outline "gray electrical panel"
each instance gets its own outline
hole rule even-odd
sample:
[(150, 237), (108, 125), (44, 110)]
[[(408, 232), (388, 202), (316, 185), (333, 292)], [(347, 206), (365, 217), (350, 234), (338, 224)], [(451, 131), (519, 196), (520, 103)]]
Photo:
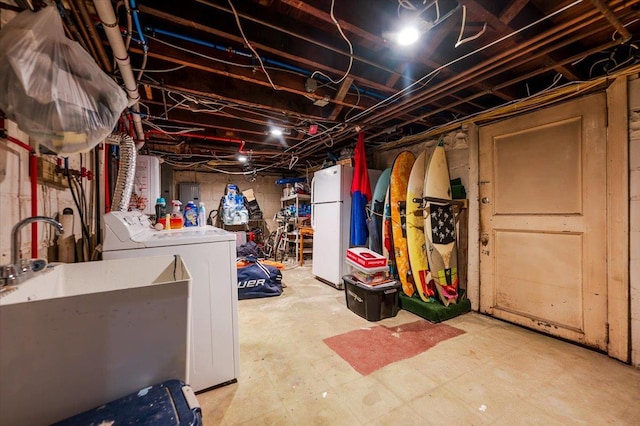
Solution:
[(200, 199), (200, 185), (197, 183), (179, 183), (179, 199), (184, 207), (189, 201), (194, 201), (197, 206)]

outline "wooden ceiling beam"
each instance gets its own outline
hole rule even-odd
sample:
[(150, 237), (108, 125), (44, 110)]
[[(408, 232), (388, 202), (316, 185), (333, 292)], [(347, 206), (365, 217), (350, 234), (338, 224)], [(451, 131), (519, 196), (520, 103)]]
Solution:
[[(299, 0), (280, 0), (280, 3), (287, 5), (322, 21), (335, 26), (335, 24), (331, 18), (330, 13), (326, 12)], [(343, 31), (345, 31), (379, 46), (384, 46), (386, 43), (384, 39), (380, 36), (373, 34), (337, 17), (336, 19)]]
[[(234, 134), (230, 134), (230, 132), (239, 132), (252, 135), (265, 136), (266, 132), (265, 128), (266, 122), (263, 123), (262, 128), (251, 126), (252, 123), (243, 122), (242, 118), (233, 118), (231, 122), (227, 117), (216, 116), (211, 114), (194, 112), (190, 108), (183, 106), (169, 105), (173, 108), (167, 118), (151, 120), (161, 127), (167, 123), (175, 123), (192, 127), (201, 127), (225, 132), (224, 136), (229, 137), (238, 137)], [(147, 101), (142, 102), (146, 105), (153, 107), (150, 111), (154, 111), (165, 105), (161, 102), (157, 101)]]
[[(233, 72), (225, 70), (226, 67), (218, 67), (211, 65), (206, 65), (195, 61), (195, 59), (187, 57), (187, 55), (178, 51), (172, 53), (176, 56), (155, 52), (152, 48), (147, 53), (148, 57), (162, 60), (173, 64), (182, 65), (210, 73), (216, 75), (230, 78), (268, 88), (272, 88), (271, 84), (265, 77), (261, 79), (254, 77), (256, 75), (249, 71), (240, 69)], [(305, 90), (303, 86), (303, 82), (294, 82), (289, 79), (283, 78), (275, 78), (272, 74), (271, 78), (277, 90), (317, 100), (323, 100), (325, 96), (315, 93), (310, 93)], [(359, 110), (364, 110), (364, 107), (341, 101), (329, 98), (329, 102), (351, 108), (352, 107)], [(139, 54), (144, 53), (141, 49), (132, 47), (129, 52)], [(293, 87), (298, 85), (300, 88)]]
[[(246, 114), (262, 115), (267, 111), (275, 115), (269, 118), (273, 124), (280, 124), (287, 128), (287, 125), (282, 123), (285, 120), (290, 120), (294, 118), (301, 121), (308, 121), (310, 124), (314, 122), (328, 124), (327, 122), (335, 124), (335, 119), (330, 119), (324, 116), (306, 114), (284, 108), (249, 102), (236, 98), (226, 97), (218, 94), (170, 84), (159, 85), (157, 83), (143, 82), (142, 85), (158, 90), (174, 91), (179, 93), (183, 93), (196, 98), (216, 101), (218, 100), (227, 103), (236, 104), (239, 106), (225, 106), (224, 110), (234, 110)], [(412, 114), (404, 114), (398, 119), (410, 119), (414, 117)], [(223, 115), (226, 113), (223, 112), (217, 115)], [(250, 120), (248, 117), (244, 119)], [(251, 111), (252, 109), (258, 111)]]
[[(199, 31), (219, 37), (222, 39), (231, 41), (239, 45), (245, 44), (242, 38), (193, 21), (160, 11), (140, 4), (139, 9), (143, 12), (155, 17), (186, 27), (195, 29)], [(320, 70), (330, 74), (339, 75), (345, 71), (333, 68), (321, 63), (313, 61), (302, 55), (298, 56), (282, 50), (270, 47), (260, 43), (252, 42), (252, 46), (258, 50), (271, 54), (290, 61), (302, 64), (313, 70)], [(359, 85), (388, 94), (394, 93), (393, 89), (386, 86), (355, 75), (350, 75)]]
[[(416, 61), (430, 68), (435, 69), (440, 68), (441, 64), (429, 59), (431, 53), (437, 49), (455, 23), (453, 19), (448, 19), (432, 29), (427, 33), (433, 37), (429, 39), (426, 51), (420, 53), (420, 55), (404, 58), (408, 61)], [(305, 3), (299, 0), (280, 0), (280, 1), (329, 24), (334, 25), (329, 14)], [(341, 26), (344, 22), (344, 30), (356, 35), (376, 44), (380, 47), (389, 47), (385, 39), (353, 25), (340, 20)], [(444, 67), (440, 72), (446, 76), (450, 76), (455, 75), (455, 71)], [(513, 100), (513, 97), (499, 92), (492, 93), (504, 100)], [(392, 75), (398, 74), (395, 70)], [(402, 77), (402, 75), (398, 75), (398, 79)]]
[[(173, 124), (184, 126), (207, 128), (210, 131), (219, 131), (224, 133), (218, 136), (242, 139), (253, 144), (260, 144), (269, 146), (273, 146), (273, 141), (269, 141), (265, 129), (249, 128), (246, 124), (235, 125), (231, 125), (228, 120), (217, 120), (223, 117), (207, 114), (193, 112), (189, 108), (182, 106), (177, 106), (172, 110), (172, 114), (168, 118), (156, 123), (158, 126)], [(164, 107), (164, 103), (157, 101), (147, 101), (143, 104), (159, 108)], [(284, 136), (283, 140), (297, 140), (301, 139), (297, 136)], [(242, 123), (242, 118), (233, 118)], [(262, 125), (266, 127), (268, 123), (265, 121)], [(261, 136), (264, 140), (254, 139)], [(178, 137), (181, 135), (173, 135)]]
[(508, 25), (515, 17), (526, 5), (530, 0), (513, 0), (505, 7), (504, 7), (500, 14), (499, 19), (503, 24)]
[(386, 82), (386, 86), (393, 88), (399, 80), (408, 66), (408, 63), (405, 62), (397, 66), (396, 69), (397, 73), (393, 74), (389, 76)]
[[(350, 77), (346, 77), (343, 81), (338, 91), (335, 96), (335, 99), (344, 100), (344, 98), (348, 92), (349, 89), (354, 80)], [(328, 119), (334, 121), (343, 108), (343, 107), (339, 105), (335, 105), (332, 112), (329, 114)]]
[[(500, 18), (496, 16), (485, 8), (482, 4), (475, 0), (461, 0), (461, 3), (471, 10), (474, 15), (478, 15), (481, 19), (485, 20), (492, 27), (501, 32), (509, 33), (514, 30), (511, 26), (502, 22)], [(552, 65), (552, 68), (569, 80), (572, 81), (576, 81), (580, 79), (568, 66), (564, 66), (558, 65), (554, 59), (547, 55), (541, 59), (543, 63)], [(517, 40), (512, 38), (506, 41), (507, 45), (511, 47), (517, 44)]]
[(197, 98), (202, 98), (237, 105), (237, 107), (233, 106), (226, 108), (234, 108), (232, 109), (245, 108), (269, 112), (280, 117), (294, 117), (301, 120), (316, 121), (329, 121), (323, 116), (306, 114), (284, 108), (278, 108), (267, 105), (250, 102), (236, 98), (226, 97), (215, 93), (205, 92), (171, 84), (160, 85), (156, 83), (143, 82), (142, 85), (151, 87), (158, 90), (162, 90), (173, 91), (190, 95)]
[[(140, 10), (153, 16), (187, 27), (196, 29), (241, 44), (245, 44), (241, 38), (204, 25), (141, 5)], [(440, 66), (436, 63), (425, 59), (437, 48), (450, 30), (455, 24), (454, 20), (448, 19), (429, 32), (430, 37), (426, 52), (420, 56), (422, 62), (429, 66)], [(253, 43), (254, 47), (279, 56), (294, 62), (303, 63), (315, 69), (323, 69), (331, 73), (339, 74), (339, 71), (309, 60), (304, 57), (298, 57), (278, 49), (274, 49), (258, 43)], [(360, 85), (387, 94), (392, 94), (396, 92), (392, 85), (386, 84), (380, 84), (351, 74), (350, 76)], [(512, 101), (514, 97), (499, 91), (493, 91), (493, 95), (505, 101)], [(328, 14), (316, 10), (316, 16), (328, 19), (332, 23)], [(369, 40), (373, 40), (386, 45), (383, 39), (370, 34)], [(396, 81), (403, 77), (402, 73), (394, 72), (389, 78), (395, 77)], [(442, 74), (447, 75), (453, 75), (453, 70), (443, 69)], [(334, 111), (339, 104), (342, 108), (351, 106), (335, 102)], [(487, 91), (487, 87), (481, 84), (478, 88)], [(307, 6), (301, 6), (304, 11), (311, 10)], [(349, 29), (358, 28), (350, 24)], [(298, 6), (305, 3), (297, 1)], [(338, 98), (340, 103), (345, 98)], [(363, 29), (359, 34), (366, 33)]]
[[(505, 73), (512, 69), (544, 56), (552, 52), (602, 31), (605, 24), (601, 22), (603, 19), (596, 10), (586, 10), (581, 14), (562, 23), (540, 33), (520, 44), (503, 50), (498, 54), (481, 62), (459, 74), (456, 79), (452, 79), (439, 83), (420, 93), (415, 97), (404, 100), (394, 107), (385, 109), (364, 119), (370, 123), (375, 124), (383, 123), (398, 116), (399, 112), (407, 110), (414, 111), (419, 105), (425, 105), (443, 98), (477, 83)], [(549, 71), (550, 67), (540, 67), (535, 70), (536, 75)], [(464, 99), (472, 100), (488, 94), (488, 91)], [(618, 2), (624, 4), (617, 7), (623, 8), (632, 6), (624, 0)], [(497, 89), (508, 87), (503, 84), (497, 84)], [(640, 0), (631, 0), (634, 4), (640, 2)], [(456, 101), (452, 106), (461, 104)], [(416, 121), (410, 120), (405, 123), (412, 123)], [(563, 60), (562, 64), (571, 63)], [(567, 38), (571, 33), (572, 37)]]
[[(567, 58), (563, 59), (561, 63), (565, 64), (570, 63), (580, 58), (584, 54), (591, 54), (599, 52), (620, 44), (621, 44), (621, 39), (607, 42), (589, 50)], [(534, 77), (548, 71), (550, 68), (543, 68), (534, 70), (528, 73), (519, 76), (510, 80), (501, 83), (496, 86), (499, 88), (507, 87), (526, 80), (526, 79)], [(465, 99), (458, 102), (464, 102), (486, 95), (482, 93), (477, 93)], [(420, 119), (429, 117), (439, 111), (433, 111), (420, 117)], [(414, 121), (408, 121), (401, 124), (404, 125), (410, 124)]]

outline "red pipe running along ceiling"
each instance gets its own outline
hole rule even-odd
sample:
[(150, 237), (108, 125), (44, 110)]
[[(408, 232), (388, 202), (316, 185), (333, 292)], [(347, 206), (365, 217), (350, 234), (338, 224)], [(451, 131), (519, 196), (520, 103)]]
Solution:
[[(212, 136), (199, 134), (187, 133), (182, 133), (175, 135), (178, 136), (213, 141), (235, 143), (240, 145), (238, 151), (239, 154), (243, 154), (250, 155), (248, 154), (261, 155), (268, 155), (281, 154), (281, 151), (258, 151), (250, 150), (248, 151), (244, 149), (246, 141), (236, 138), (231, 138)], [(146, 136), (148, 139), (149, 134), (161, 134), (166, 135), (167, 133), (160, 130), (153, 129), (146, 132)]]

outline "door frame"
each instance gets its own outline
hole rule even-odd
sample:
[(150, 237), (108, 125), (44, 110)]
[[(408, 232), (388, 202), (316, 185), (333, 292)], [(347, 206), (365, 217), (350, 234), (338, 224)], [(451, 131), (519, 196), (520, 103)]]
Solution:
[(630, 362), (631, 347), (630, 336), (629, 242), (629, 134), (628, 81), (626, 75), (618, 78), (606, 89), (608, 122), (606, 147), (607, 151), (607, 276), (608, 298), (608, 355), (624, 362)]
[[(606, 160), (607, 192), (606, 196), (607, 208), (606, 216), (607, 230), (606, 242), (607, 246), (607, 328), (608, 332), (607, 349), (608, 355), (624, 362), (630, 362), (630, 345), (629, 252), (629, 179), (628, 90), (627, 76), (623, 76), (616, 79), (606, 90), (607, 123)], [(479, 259), (480, 255), (479, 233), (480, 221), (479, 194), (479, 126), (470, 123), (468, 130), (470, 177), (469, 210), (469, 228), (468, 293), (474, 310), (479, 311), (480, 289)]]

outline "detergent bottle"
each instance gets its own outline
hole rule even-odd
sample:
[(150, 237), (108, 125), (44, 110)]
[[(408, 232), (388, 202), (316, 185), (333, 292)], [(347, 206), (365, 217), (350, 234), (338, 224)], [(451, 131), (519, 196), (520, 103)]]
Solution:
[(188, 201), (184, 209), (184, 215), (183, 213), (184, 221), (184, 227), (198, 227), (198, 211), (194, 201)]
[(182, 204), (179, 200), (172, 200), (172, 210), (170, 222), (170, 229), (179, 229), (183, 227), (183, 217), (180, 208)]

